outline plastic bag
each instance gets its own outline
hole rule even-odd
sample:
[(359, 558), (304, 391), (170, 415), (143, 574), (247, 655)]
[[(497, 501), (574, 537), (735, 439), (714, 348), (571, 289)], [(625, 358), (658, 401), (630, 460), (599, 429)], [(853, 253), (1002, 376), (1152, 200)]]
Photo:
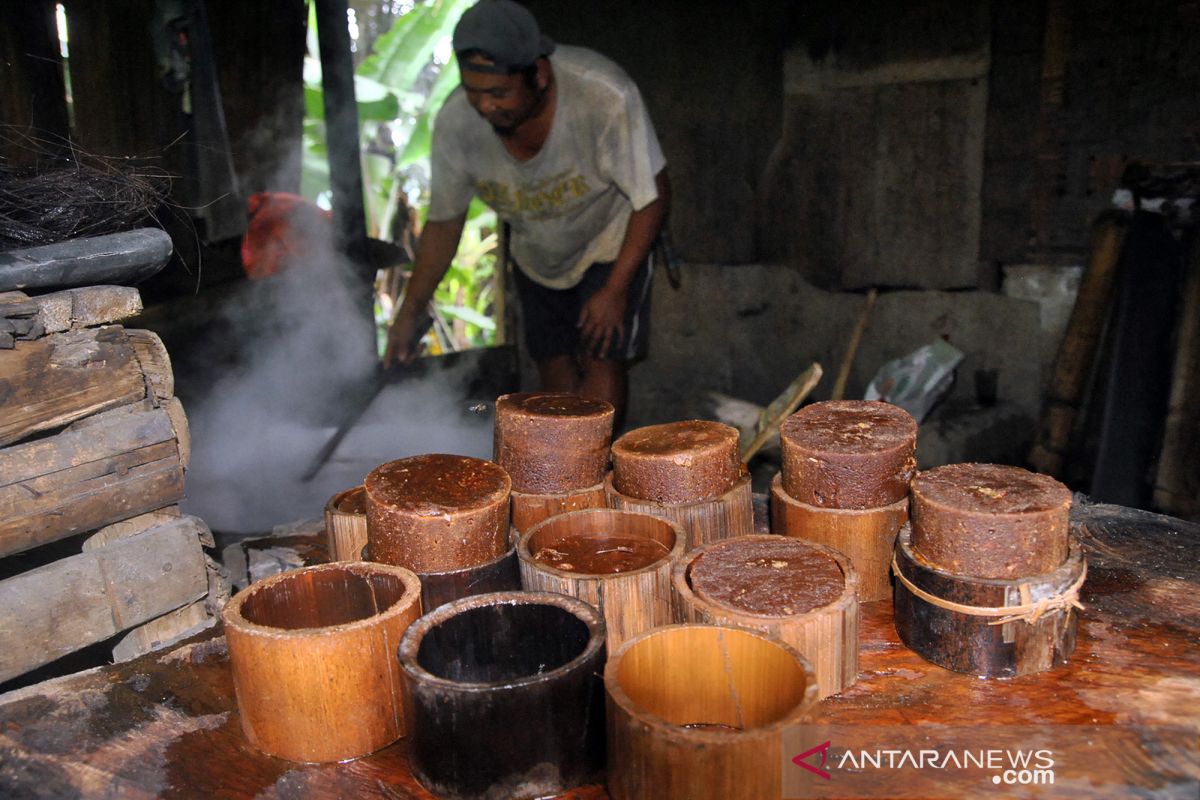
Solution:
[(919, 423), (949, 389), (953, 381), (955, 367), (964, 359), (964, 354), (945, 341), (939, 339), (883, 366), (871, 381), (864, 394), (865, 400), (882, 400), (906, 409)]

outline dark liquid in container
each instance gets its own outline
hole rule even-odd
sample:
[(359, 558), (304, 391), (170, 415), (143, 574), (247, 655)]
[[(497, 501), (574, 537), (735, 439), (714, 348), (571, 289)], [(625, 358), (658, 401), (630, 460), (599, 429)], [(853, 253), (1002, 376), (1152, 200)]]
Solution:
[(597, 533), (593, 534), (577, 534), (561, 539), (549, 546), (540, 548), (534, 555), (534, 561), (562, 570), (584, 574), (613, 574), (637, 570), (651, 565), (669, 553), (668, 547), (650, 538), (618, 536)]

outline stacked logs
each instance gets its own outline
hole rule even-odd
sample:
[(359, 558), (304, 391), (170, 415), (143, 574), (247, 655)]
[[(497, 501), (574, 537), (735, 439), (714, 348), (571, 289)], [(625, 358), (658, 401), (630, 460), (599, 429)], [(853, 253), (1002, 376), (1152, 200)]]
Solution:
[(912, 482), (912, 523), (901, 531), (895, 547), (895, 624), (901, 639), (910, 648), (932, 662), (952, 670), (983, 676), (1015, 676), (1041, 671), (1063, 663), (1074, 649), (1079, 589), (1087, 572), (1080, 543), (1070, 532), (1071, 491), (1053, 478), (1015, 467), (987, 464), (952, 464), (919, 473)]
[[(114, 324), (143, 310), (137, 289), (122, 286), (91, 286), (33, 296), (17, 291), (0, 293), (0, 374), (0, 460), (0, 557), (16, 557), (41, 568), (0, 581), (0, 681), (12, 678), (83, 647), (128, 631), (113, 652), (120, 661), (165, 645), (215, 622), (211, 606), (227, 592), (202, 547), (213, 545), (211, 533), (200, 520), (179, 513), (190, 446), (186, 416), (174, 392), (174, 378), (168, 354), (156, 334)], [(86, 535), (80, 544), (55, 542)]]
[(908, 516), (909, 483), (916, 469), (915, 458), (917, 423), (906, 411), (894, 405), (873, 401), (829, 401), (811, 404), (790, 416), (780, 428), (784, 464), (771, 485), (772, 528), (778, 533), (827, 545), (847, 555), (859, 575), (859, 600), (866, 602), (885, 598), (890, 595), (889, 572), (895, 537)]

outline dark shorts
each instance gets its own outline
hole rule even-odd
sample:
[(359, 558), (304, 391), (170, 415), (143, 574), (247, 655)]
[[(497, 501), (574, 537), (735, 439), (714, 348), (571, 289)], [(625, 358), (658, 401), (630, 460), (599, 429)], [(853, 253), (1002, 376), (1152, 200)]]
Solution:
[[(613, 268), (613, 263), (598, 263), (591, 266), (577, 285), (565, 290), (551, 289), (534, 282), (514, 263), (515, 281), (519, 296), (528, 351), (536, 362), (560, 356), (582, 354), (582, 340), (577, 324), (582, 307), (590, 297), (603, 287)], [(604, 360), (632, 361), (644, 358), (648, 350), (649, 316), (653, 267), (645, 262), (631, 281), (625, 319), (625, 339), (621, 347), (611, 347)]]

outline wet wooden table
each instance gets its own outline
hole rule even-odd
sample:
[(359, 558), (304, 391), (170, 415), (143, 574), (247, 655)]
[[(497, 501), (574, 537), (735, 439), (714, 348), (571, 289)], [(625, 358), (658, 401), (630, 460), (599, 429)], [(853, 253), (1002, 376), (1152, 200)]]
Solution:
[[(823, 721), (841, 724), (1095, 725), (1137, 728), (1143, 737), (1170, 730), (1200, 736), (1200, 525), (1114, 506), (1090, 505), (1075, 509), (1090, 564), (1076, 650), (1069, 665), (1037, 675), (1005, 680), (986, 680), (942, 670), (901, 646), (892, 627), (890, 601), (863, 605), (860, 676), (854, 687), (821, 703)], [(355, 762), (331, 765), (300, 765), (265, 756), (251, 748), (240, 731), (224, 637), (215, 631), (165, 652), (40, 684), (0, 697), (0, 797), (209, 798), (429, 798), (408, 772), (403, 741)], [(1094, 786), (1081, 794), (1096, 796), (1196, 796), (1200, 772), (1193, 746), (1179, 750), (1177, 737), (1169, 747), (1148, 749), (1157, 755), (1098, 770)], [(575, 798), (604, 798), (604, 788), (592, 785), (569, 794)], [(1080, 796), (1079, 790), (1061, 787), (1041, 792)]]

